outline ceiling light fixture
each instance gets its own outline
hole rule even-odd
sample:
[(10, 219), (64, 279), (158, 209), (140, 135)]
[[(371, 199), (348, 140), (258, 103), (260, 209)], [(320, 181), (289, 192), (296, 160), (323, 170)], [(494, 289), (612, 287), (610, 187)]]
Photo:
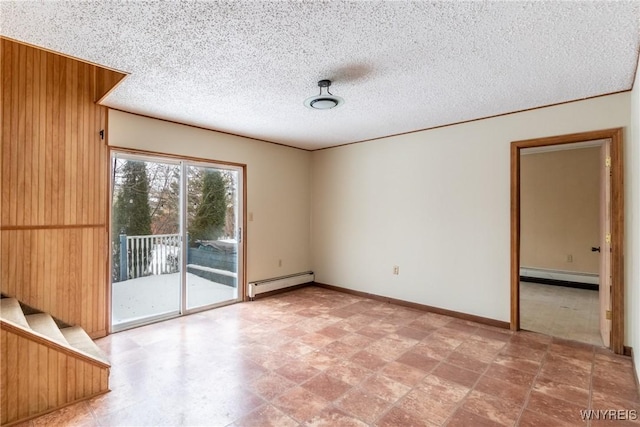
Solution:
[[(320, 93), (319, 95), (308, 98), (304, 101), (304, 105), (310, 109), (325, 110), (332, 109), (344, 104), (344, 100), (340, 97), (333, 95), (329, 92), (329, 87), (331, 84), (331, 80), (321, 80), (317, 83), (320, 88)], [(326, 93), (327, 94), (323, 95), (323, 88), (326, 88)]]

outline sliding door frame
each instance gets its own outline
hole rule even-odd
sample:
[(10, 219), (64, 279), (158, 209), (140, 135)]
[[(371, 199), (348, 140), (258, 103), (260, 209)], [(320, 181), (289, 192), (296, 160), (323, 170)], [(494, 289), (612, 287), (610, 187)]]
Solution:
[[(111, 245), (113, 241), (112, 228), (112, 221), (114, 198), (113, 192), (115, 187), (113, 164), (114, 157), (138, 162), (157, 163), (178, 166), (182, 166), (179, 160), (162, 156), (155, 156), (146, 154), (125, 152), (118, 150), (110, 150), (109, 153), (109, 195), (110, 199), (108, 204), (109, 208), (109, 217), (107, 243), (109, 256), (108, 275), (108, 283), (110, 308), (109, 315), (109, 333), (119, 332), (129, 329), (178, 317), (182, 314), (181, 302), (174, 311), (151, 315), (139, 321), (124, 322), (124, 325), (114, 328), (112, 314), (113, 316), (113, 287), (114, 283), (112, 279), (113, 257), (113, 249)], [(179, 234), (182, 235), (181, 223), (178, 223)], [(178, 203), (180, 204), (179, 208), (182, 212), (182, 199)], [(182, 286), (182, 277), (178, 285)]]
[[(245, 290), (244, 269), (240, 267), (244, 265), (245, 252), (243, 247), (245, 230), (244, 218), (245, 216), (245, 201), (243, 196), (244, 192), (244, 167), (215, 161), (192, 160), (182, 159), (181, 164), (180, 202), (182, 206), (186, 206), (186, 202), (184, 199), (188, 194), (188, 174), (187, 172), (189, 167), (198, 167), (221, 170), (228, 170), (237, 172), (239, 188), (238, 195), (238, 202), (240, 205), (237, 214), (239, 221), (237, 233), (240, 240), (237, 245), (243, 250), (238, 250), (237, 254), (237, 290), (238, 294), (232, 303), (244, 301)], [(181, 280), (183, 284), (181, 291), (181, 311), (182, 315), (190, 314), (211, 309), (230, 304), (230, 300), (191, 308), (188, 307), (187, 276), (187, 260), (185, 255), (188, 250), (184, 250), (181, 259)], [(188, 227), (188, 222), (185, 210), (181, 208), (180, 223), (181, 236), (185, 238)], [(183, 243), (185, 246), (189, 243), (184, 239)]]
[[(106, 299), (107, 319), (106, 329), (108, 334), (113, 333), (112, 314), (112, 292), (111, 277), (112, 255), (111, 243), (112, 223), (112, 200), (113, 180), (111, 168), (111, 161), (113, 153), (151, 158), (173, 162), (185, 162), (193, 165), (237, 169), (240, 176), (241, 188), (238, 194), (238, 201), (242, 204), (239, 211), (241, 232), (241, 240), (238, 244), (238, 248), (242, 255), (238, 258), (238, 298), (232, 302), (217, 304), (186, 310), (186, 300), (182, 294), (181, 308), (182, 316), (237, 302), (247, 301), (247, 281), (246, 276), (247, 258), (247, 244), (248, 238), (246, 209), (247, 211), (247, 165), (245, 164), (212, 159), (166, 153), (115, 146), (108, 146), (108, 157), (109, 165), (107, 169), (109, 176), (106, 182), (109, 187), (107, 192), (108, 202), (107, 225), (108, 265), (106, 278), (108, 282)], [(180, 229), (182, 232), (184, 221), (181, 216), (180, 221)], [(181, 191), (181, 203), (184, 192)], [(184, 275), (181, 270), (181, 281)], [(183, 184), (181, 176), (181, 190)], [(181, 267), (185, 264), (181, 261)]]

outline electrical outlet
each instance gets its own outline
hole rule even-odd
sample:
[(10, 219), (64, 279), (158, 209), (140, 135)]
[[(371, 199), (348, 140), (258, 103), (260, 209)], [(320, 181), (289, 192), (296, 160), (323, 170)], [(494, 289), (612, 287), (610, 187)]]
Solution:
[(395, 275), (399, 275), (399, 266), (393, 266), (393, 274)]
[(568, 255), (567, 256), (567, 262), (572, 263), (573, 261), (573, 256), (574, 255), (570, 254)]

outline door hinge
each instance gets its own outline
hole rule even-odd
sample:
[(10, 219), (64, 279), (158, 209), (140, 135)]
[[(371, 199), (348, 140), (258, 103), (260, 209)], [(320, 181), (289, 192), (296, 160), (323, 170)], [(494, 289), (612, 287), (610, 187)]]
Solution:
[(612, 243), (611, 242), (611, 234), (609, 233), (607, 233), (605, 237), (605, 242), (608, 244)]
[(611, 166), (611, 157), (607, 157), (605, 160), (605, 166), (610, 168)]
[(611, 320), (612, 318), (612, 314), (610, 310), (607, 310), (606, 313), (606, 320)]

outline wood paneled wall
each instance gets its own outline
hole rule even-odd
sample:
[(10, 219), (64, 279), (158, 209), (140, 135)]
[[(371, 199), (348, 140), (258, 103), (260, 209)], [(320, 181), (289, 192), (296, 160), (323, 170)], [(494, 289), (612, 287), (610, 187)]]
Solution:
[(0, 331), (0, 355), (2, 359), (0, 413), (0, 424), (4, 425), (29, 418), (82, 399), (104, 393), (108, 391), (109, 368), (73, 355), (59, 348), (47, 346), (44, 342), (35, 341), (23, 335), (3, 322)]
[(0, 227), (1, 291), (31, 306), (49, 313), (67, 323), (81, 326), (93, 337), (105, 335), (107, 322), (108, 204), (108, 154), (106, 142), (99, 134), (105, 127), (107, 108), (94, 103), (123, 78), (123, 74), (7, 39), (1, 39), (2, 132), (0, 172), (1, 192)]
[[(3, 263), (3, 293), (12, 296), (20, 295), (19, 299), (29, 305), (47, 312), (68, 323), (81, 326), (87, 331), (99, 332), (104, 330), (106, 263), (104, 262), (107, 239), (104, 227), (88, 228), (77, 228), (33, 229), (2, 230), (2, 254), (14, 252), (22, 256), (8, 256), (8, 263)], [(10, 278), (22, 278), (21, 282)]]

